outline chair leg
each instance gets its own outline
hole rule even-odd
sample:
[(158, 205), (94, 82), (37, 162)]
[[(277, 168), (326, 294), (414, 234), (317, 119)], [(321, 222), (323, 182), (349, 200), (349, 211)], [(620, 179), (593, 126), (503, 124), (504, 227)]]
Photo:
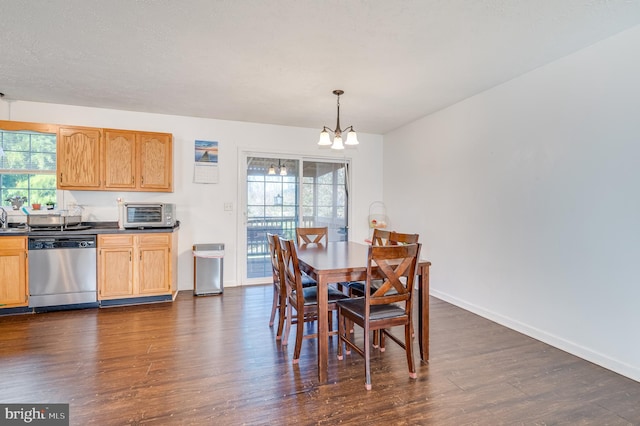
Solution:
[(293, 363), (296, 364), (298, 363), (301, 350), (302, 341), (303, 339), (305, 322), (304, 319), (304, 312), (305, 311), (301, 310), (297, 312), (297, 316), (296, 337), (295, 346), (293, 359)]
[(292, 305), (291, 305), (287, 303), (286, 310), (286, 317), (284, 330), (281, 344), (283, 345), (287, 345), (288, 343), (288, 339), (292, 322)]
[(286, 317), (286, 295), (280, 295), (279, 298), (280, 298), (278, 310), (279, 318), (278, 328), (277, 332), (276, 339), (281, 339), (284, 328)]
[(409, 371), (409, 377), (416, 380), (417, 376), (413, 357), (412, 342), (412, 338), (413, 328), (410, 322), (409, 324), (405, 325), (405, 343), (406, 353)]
[(338, 351), (337, 356), (338, 360), (343, 360), (343, 337), (345, 334), (345, 328), (346, 330), (345, 324), (346, 320), (341, 314), (339, 306), (337, 311), (338, 321)]
[[(378, 348), (380, 346), (381, 334), (380, 330), (376, 330), (372, 333), (374, 333), (373, 337), (373, 341), (372, 344), (374, 348)], [(384, 347), (380, 350), (384, 351)]]
[(365, 327), (364, 334), (364, 347), (365, 369), (365, 386), (366, 390), (371, 390), (371, 386), (370, 363), (370, 333), (367, 326)]
[(269, 323), (269, 327), (272, 327), (274, 323), (275, 314), (279, 300), (280, 296), (279, 292), (275, 285), (273, 287), (274, 292), (273, 299), (272, 308)]

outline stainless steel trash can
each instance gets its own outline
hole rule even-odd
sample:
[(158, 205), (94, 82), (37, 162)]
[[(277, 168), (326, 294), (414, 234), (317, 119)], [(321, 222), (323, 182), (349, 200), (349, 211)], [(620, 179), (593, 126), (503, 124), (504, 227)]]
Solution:
[(193, 245), (194, 266), (194, 294), (198, 296), (203, 295), (215, 295), (223, 293), (223, 271), (224, 249), (224, 244), (218, 243), (214, 244), (197, 244)]

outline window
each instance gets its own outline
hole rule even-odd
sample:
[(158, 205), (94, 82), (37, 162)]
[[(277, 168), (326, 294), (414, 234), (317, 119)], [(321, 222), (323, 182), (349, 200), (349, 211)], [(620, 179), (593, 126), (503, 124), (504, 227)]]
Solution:
[(16, 131), (0, 130), (0, 204), (7, 205), (6, 199), (16, 196), (27, 196), (27, 205), (34, 203), (43, 204), (56, 201), (56, 133), (43, 133), (31, 131)]
[(322, 227), (327, 226), (329, 230), (328, 241), (344, 241), (348, 239), (347, 230), (347, 204), (348, 196), (346, 180), (347, 167), (345, 163), (322, 162), (316, 161), (305, 161), (303, 166), (302, 195), (302, 226), (311, 227)]

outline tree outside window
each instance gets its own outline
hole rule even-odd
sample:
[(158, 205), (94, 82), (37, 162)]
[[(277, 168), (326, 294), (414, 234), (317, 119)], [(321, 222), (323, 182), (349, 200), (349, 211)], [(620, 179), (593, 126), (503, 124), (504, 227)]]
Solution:
[(21, 131), (12, 131), (0, 130), (0, 196), (1, 204), (7, 205), (6, 199), (16, 196), (26, 196), (28, 204), (37, 203), (43, 204), (56, 202), (56, 134)]

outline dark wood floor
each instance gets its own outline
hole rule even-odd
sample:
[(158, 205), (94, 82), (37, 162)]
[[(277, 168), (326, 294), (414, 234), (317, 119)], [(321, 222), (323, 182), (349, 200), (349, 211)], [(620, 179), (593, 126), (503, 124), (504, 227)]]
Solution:
[[(431, 362), (418, 368), (418, 380), (409, 379), (403, 351), (389, 341), (386, 353), (375, 353), (372, 368), (373, 391), (365, 392), (363, 360), (354, 353), (343, 361), (329, 357), (329, 384), (317, 384), (315, 342), (306, 339), (299, 365), (291, 364), (293, 348), (280, 347), (267, 324), (271, 300), (271, 286), (228, 288), (223, 296), (195, 297), (183, 291), (174, 303), (0, 317), (0, 403), (70, 403), (71, 425), (112, 425), (135, 424), (180, 425), (312, 425), (316, 424), (471, 425), (535, 425), (566, 424), (625, 425), (640, 424), (640, 384), (436, 299), (431, 300)], [(335, 340), (329, 350), (335, 351)]]

